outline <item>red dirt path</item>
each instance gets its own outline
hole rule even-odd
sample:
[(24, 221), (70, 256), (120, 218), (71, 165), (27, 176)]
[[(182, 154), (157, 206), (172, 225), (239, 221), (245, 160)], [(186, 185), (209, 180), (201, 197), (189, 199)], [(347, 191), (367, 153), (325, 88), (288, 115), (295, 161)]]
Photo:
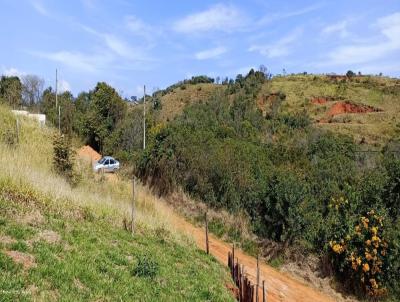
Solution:
[[(333, 299), (302, 283), (292, 278), (286, 274), (278, 271), (271, 267), (265, 264), (260, 264), (260, 281), (265, 280), (267, 292), (267, 301), (272, 302), (321, 302), (333, 302)], [(191, 237), (193, 237), (198, 247), (205, 251), (205, 233), (202, 228), (196, 227), (191, 224), (178, 215), (174, 215), (173, 224), (179, 229), (183, 231)], [(227, 265), (228, 252), (232, 249), (231, 245), (224, 242), (212, 235), (209, 235), (209, 243), (210, 253), (222, 264)], [(245, 271), (254, 284), (256, 283), (256, 259), (246, 254), (240, 250), (235, 250), (235, 255), (241, 264), (245, 265)], [(262, 298), (262, 289), (260, 287), (259, 294)]]

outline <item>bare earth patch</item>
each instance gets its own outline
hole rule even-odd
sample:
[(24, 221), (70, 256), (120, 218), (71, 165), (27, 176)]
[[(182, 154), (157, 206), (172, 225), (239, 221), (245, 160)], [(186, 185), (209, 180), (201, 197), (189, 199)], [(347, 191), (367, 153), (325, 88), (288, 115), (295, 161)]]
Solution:
[(88, 289), (86, 287), (79, 279), (75, 278), (74, 281), (74, 285), (80, 290), (84, 290)]
[(348, 113), (364, 113), (379, 112), (383, 111), (381, 109), (370, 106), (363, 104), (356, 104), (348, 101), (346, 102), (338, 102), (332, 106), (328, 113), (329, 116), (334, 116), (339, 114)]
[(299, 280), (299, 281), (313, 285), (313, 287), (323, 292), (332, 297), (337, 301), (344, 302), (357, 302), (358, 300), (354, 298), (349, 297), (345, 297), (337, 291), (332, 287), (333, 280), (332, 277), (325, 277), (321, 275), (320, 268), (321, 264), (317, 257), (313, 256), (308, 256), (304, 261), (300, 262), (293, 262), (284, 264), (280, 267), (280, 271), (287, 273)]
[(27, 213), (22, 216), (18, 218), (17, 217), (17, 222), (18, 222), (25, 225), (38, 226), (44, 223), (45, 219), (42, 214), (38, 210), (34, 210), (34, 211)]
[(12, 244), (17, 242), (16, 240), (6, 235), (0, 235), (0, 242), (3, 244), (7, 245)]
[(51, 230), (44, 230), (39, 233), (32, 239), (27, 242), (29, 246), (36, 242), (43, 241), (50, 244), (55, 244), (61, 242), (61, 236), (57, 233)]
[(11, 258), (12, 258), (15, 263), (22, 264), (24, 269), (28, 270), (29, 269), (33, 267), (36, 267), (35, 259), (34, 256), (33, 256), (29, 254), (17, 251), (5, 251), (6, 255), (7, 255)]

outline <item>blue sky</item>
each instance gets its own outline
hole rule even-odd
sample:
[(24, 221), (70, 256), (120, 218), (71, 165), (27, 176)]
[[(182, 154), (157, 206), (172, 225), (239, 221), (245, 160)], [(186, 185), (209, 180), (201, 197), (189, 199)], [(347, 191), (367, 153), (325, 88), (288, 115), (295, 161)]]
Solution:
[(284, 68), (289, 73), (295, 72), (324, 73), (332, 72), (343, 73), (350, 69), (367, 73), (382, 73), (392, 76), (400, 77), (400, 0), (357, 0), (315, 1), (301, 0), (285, 1), (279, 0), (217, 1), (182, 1), (74, 0), (67, 1), (35, 0), (0, 0), (0, 34), (2, 41), (0, 48), (0, 73), (10, 75), (37, 74), (46, 80), (46, 86), (54, 86), (55, 68), (59, 70), (60, 90), (70, 89), (75, 95), (81, 91), (92, 89), (98, 81), (106, 81), (125, 96), (141, 95), (141, 88), (144, 83), (149, 89), (162, 88), (193, 75), (205, 74), (214, 77), (233, 77), (263, 63), (273, 74), (281, 73)]

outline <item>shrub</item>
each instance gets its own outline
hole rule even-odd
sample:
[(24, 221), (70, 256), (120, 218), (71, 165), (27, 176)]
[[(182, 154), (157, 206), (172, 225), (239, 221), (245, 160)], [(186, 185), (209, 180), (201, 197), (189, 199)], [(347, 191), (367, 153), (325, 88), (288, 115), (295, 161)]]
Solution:
[(330, 205), (331, 212), (327, 220), (331, 234), (330, 240), (327, 244), (328, 249), (328, 253), (331, 257), (334, 268), (339, 276), (344, 279), (348, 286), (360, 294), (366, 294), (372, 297), (381, 297), (387, 295), (387, 289), (385, 285), (390, 270), (388, 260), (389, 250), (388, 252), (389, 243), (385, 237), (384, 216), (379, 214), (373, 209), (362, 215), (353, 212), (355, 205), (353, 205), (345, 198), (342, 197), (338, 198), (332, 198)]
[(137, 263), (132, 272), (133, 275), (139, 277), (153, 278), (158, 274), (159, 268), (159, 263), (154, 260), (150, 258), (151, 257), (146, 255), (142, 255), (138, 257), (138, 259)]
[(61, 175), (66, 177), (68, 181), (69, 181), (71, 185), (77, 185), (80, 180), (80, 176), (74, 171), (73, 162), (73, 155), (72, 151), (70, 147), (70, 142), (68, 138), (63, 135), (56, 135), (53, 141), (53, 148), (54, 152), (53, 159), (53, 166), (56, 172)]

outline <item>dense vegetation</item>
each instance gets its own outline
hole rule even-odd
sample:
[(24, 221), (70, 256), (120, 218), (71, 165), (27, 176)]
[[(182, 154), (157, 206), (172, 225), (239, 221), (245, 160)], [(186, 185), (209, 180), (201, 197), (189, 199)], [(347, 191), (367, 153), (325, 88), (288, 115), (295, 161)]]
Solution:
[(399, 245), (400, 223), (399, 183), (400, 173), (400, 161), (395, 151), (399, 151), (393, 142), (382, 154), (364, 152), (350, 137), (337, 134), (312, 126), (308, 115), (302, 110), (289, 113), (280, 111), (281, 104), (285, 102), (285, 94), (277, 95), (265, 117), (255, 104), (256, 95), (266, 80), (263, 73), (251, 71), (245, 78), (238, 77), (235, 82), (228, 85), (225, 91), (204, 102), (188, 106), (181, 115), (167, 125), (156, 125), (151, 130), (152, 135), (149, 147), (143, 154), (138, 165), (138, 174), (163, 194), (181, 187), (192, 196), (205, 202), (212, 207), (227, 209), (233, 213), (244, 210), (251, 220), (253, 231), (262, 238), (268, 238), (282, 242), (283, 246), (298, 245), (321, 254), (329, 255), (334, 269), (350, 289), (373, 296), (385, 296), (388, 288), (398, 293), (398, 281), (400, 277)]
[[(143, 135), (142, 104), (133, 106), (126, 104), (113, 88), (104, 83), (99, 83), (94, 90), (82, 93), (75, 99), (68, 93), (61, 94), (58, 99), (63, 109), (62, 132), (68, 135), (75, 134), (95, 148), (136, 164), (136, 174), (161, 194), (167, 194), (181, 187), (192, 197), (206, 203), (209, 207), (228, 210), (233, 214), (244, 212), (251, 223), (252, 231), (259, 236), (279, 243), (282, 249), (295, 246), (329, 259), (330, 266), (351, 292), (376, 297), (400, 295), (400, 165), (397, 123), (396, 117), (400, 93), (398, 80), (388, 81), (384, 78), (364, 77), (348, 72), (346, 77), (328, 77), (305, 75), (272, 78), (266, 71), (251, 71), (245, 76), (239, 76), (234, 80), (223, 80), (221, 85), (213, 85), (213, 80), (203, 76), (193, 78), (156, 92), (149, 99), (147, 119), (148, 146), (145, 151), (141, 151)], [(389, 109), (384, 112), (357, 118), (347, 115), (341, 117), (329, 116), (328, 122), (319, 125), (312, 122), (326, 118), (326, 104), (316, 108), (309, 100), (317, 95), (336, 100), (365, 101), (366, 105)], [(49, 88), (44, 93), (40, 106), (51, 122), (57, 125), (54, 92)], [(177, 101), (185, 104), (182, 111), (170, 112), (167, 119), (160, 117), (169, 96), (176, 94)], [(188, 103), (180, 96), (187, 92), (198, 95)], [(384, 148), (378, 152), (366, 152), (371, 145)], [(201, 95), (207, 86), (207, 97)], [(346, 125), (354, 118), (352, 128)]]

